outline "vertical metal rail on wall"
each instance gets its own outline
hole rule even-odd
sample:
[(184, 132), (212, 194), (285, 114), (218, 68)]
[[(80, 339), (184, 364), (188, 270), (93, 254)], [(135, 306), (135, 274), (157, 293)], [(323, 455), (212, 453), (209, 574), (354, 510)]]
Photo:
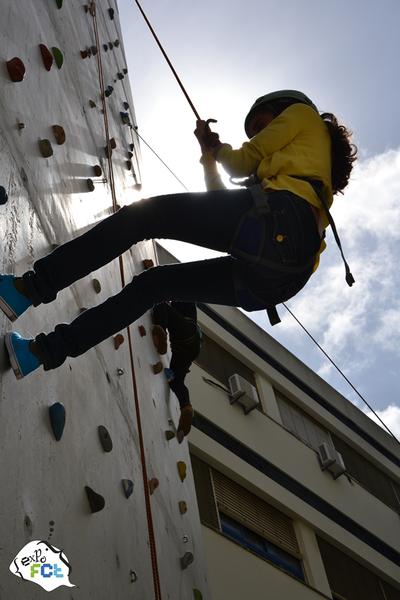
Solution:
[[(133, 349), (131, 336), (129, 327), (128, 325), (127, 331), (129, 346), (131, 368), (133, 388), (138, 430), (144, 490), (148, 528), (154, 586), (155, 600), (162, 600), (157, 557), (157, 553), (151, 507), (144, 447), (144, 442), (141, 421), (140, 408), (133, 357)], [(109, 169), (109, 178), (114, 212), (116, 212), (117, 204), (114, 177), (112, 158), (110, 144), (109, 125), (107, 107), (105, 96), (104, 79), (100, 48), (101, 48), (99, 38), (96, 10), (96, 2), (91, 2), (88, 7), (93, 18), (93, 22), (96, 45), (98, 50), (96, 55), (99, 75), (100, 90), (103, 110), (107, 149), (107, 154)], [(125, 287), (125, 282), (123, 262), (122, 256), (119, 256), (119, 263), (122, 287)]]

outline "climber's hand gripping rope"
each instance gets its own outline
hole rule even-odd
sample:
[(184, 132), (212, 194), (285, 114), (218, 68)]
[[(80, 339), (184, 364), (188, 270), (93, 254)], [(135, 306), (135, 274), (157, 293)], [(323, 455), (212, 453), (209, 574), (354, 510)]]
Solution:
[(194, 133), (199, 142), (202, 152), (211, 151), (220, 145), (220, 141), (219, 136), (217, 133), (211, 131), (209, 124), (212, 123), (217, 123), (217, 120), (213, 119), (208, 119), (207, 121), (201, 120), (196, 120), (196, 128)]

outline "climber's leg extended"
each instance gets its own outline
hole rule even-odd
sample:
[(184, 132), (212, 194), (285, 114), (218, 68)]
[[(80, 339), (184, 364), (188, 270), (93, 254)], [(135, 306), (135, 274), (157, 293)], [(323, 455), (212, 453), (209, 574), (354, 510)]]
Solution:
[(146, 199), (121, 208), (118, 212), (105, 219), (84, 234), (58, 247), (51, 253), (35, 262), (32, 270), (25, 273), (22, 277), (25, 287), (34, 306), (53, 301), (59, 291), (118, 257), (136, 243), (145, 239), (162, 238), (180, 240), (227, 253), (241, 215), (252, 206), (252, 198), (247, 190), (221, 190), (213, 192), (173, 194)]
[(156, 303), (168, 300), (188, 302), (204, 302), (234, 306), (238, 305), (236, 296), (235, 281), (238, 272), (244, 268), (242, 262), (229, 256), (209, 260), (160, 266), (145, 271), (138, 275), (120, 292), (99, 305), (85, 311), (69, 324), (58, 324), (53, 332), (47, 334), (41, 333), (34, 339), (45, 357), (44, 370), (56, 368), (62, 364), (68, 356), (77, 357), (107, 338), (120, 331), (135, 321)]

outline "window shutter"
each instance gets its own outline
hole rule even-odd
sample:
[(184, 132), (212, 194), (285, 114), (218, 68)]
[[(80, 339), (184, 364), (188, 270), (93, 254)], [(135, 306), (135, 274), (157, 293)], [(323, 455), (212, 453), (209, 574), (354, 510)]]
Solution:
[(212, 468), (212, 474), (217, 504), (220, 511), (298, 558), (301, 558), (293, 526), (291, 519), (219, 472)]
[(195, 487), (199, 510), (201, 523), (216, 529), (219, 529), (219, 522), (216, 504), (211, 477), (210, 468), (207, 464), (193, 454), (190, 455), (194, 479)]
[(283, 425), (305, 443), (315, 450), (323, 443), (327, 443), (330, 447), (334, 447), (329, 432), (321, 426), (310, 416), (296, 406), (275, 390)]

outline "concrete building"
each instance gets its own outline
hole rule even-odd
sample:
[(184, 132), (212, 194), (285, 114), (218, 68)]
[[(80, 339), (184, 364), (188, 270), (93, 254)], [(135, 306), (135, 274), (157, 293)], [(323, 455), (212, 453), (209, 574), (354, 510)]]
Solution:
[[(203, 348), (188, 377), (195, 417), (189, 443), (206, 552), (208, 573), (213, 600), (267, 598), (271, 600), (316, 600), (320, 598), (339, 600), (400, 600), (400, 448), (394, 439), (240, 311), (230, 307), (199, 305), (198, 318), (205, 335)], [(240, 399), (233, 401), (229, 379), (234, 373), (243, 378), (239, 383), (245, 391), (249, 384), (255, 388), (257, 404), (248, 400), (254, 408), (247, 412)], [(173, 260), (165, 250), (160, 249), (160, 263)], [(320, 460), (318, 448), (323, 445)]]

